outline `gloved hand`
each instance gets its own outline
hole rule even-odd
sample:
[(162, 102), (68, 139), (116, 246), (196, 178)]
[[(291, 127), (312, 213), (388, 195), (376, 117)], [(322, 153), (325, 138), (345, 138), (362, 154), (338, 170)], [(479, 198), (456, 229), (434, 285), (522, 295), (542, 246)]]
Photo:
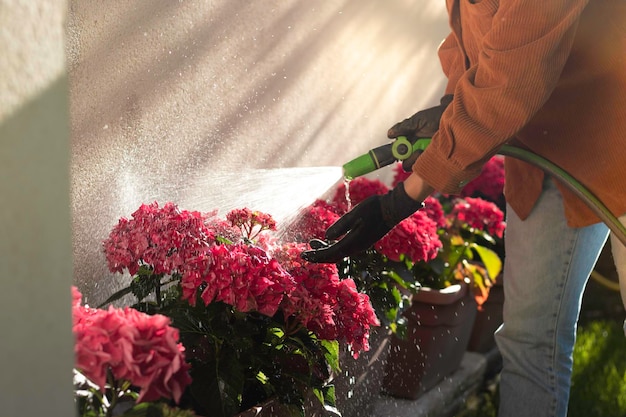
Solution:
[[(443, 97), (440, 101), (440, 105), (423, 110), (418, 112), (412, 116), (396, 124), (388, 130), (388, 138), (396, 138), (399, 136), (406, 136), (409, 141), (413, 143), (420, 138), (428, 138), (433, 136), (438, 130), (441, 117), (443, 113), (453, 99), (453, 95), (450, 94)], [(416, 152), (402, 162), (403, 171), (410, 172), (412, 167), (420, 153)]]
[(325, 236), (327, 240), (335, 240), (344, 235), (342, 239), (331, 244), (318, 240), (309, 242), (313, 250), (303, 252), (301, 256), (307, 261), (319, 263), (336, 263), (348, 256), (352, 256), (369, 248), (386, 234), (397, 224), (422, 207), (424, 203), (414, 200), (406, 194), (403, 183), (399, 183), (394, 189), (384, 195), (377, 195), (368, 197), (339, 219), (327, 229)]

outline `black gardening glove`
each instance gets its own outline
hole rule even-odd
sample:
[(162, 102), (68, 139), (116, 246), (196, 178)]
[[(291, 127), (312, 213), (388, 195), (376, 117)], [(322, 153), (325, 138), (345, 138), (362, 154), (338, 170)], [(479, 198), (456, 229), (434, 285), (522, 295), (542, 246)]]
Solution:
[(386, 234), (397, 224), (422, 207), (424, 203), (414, 200), (406, 194), (403, 183), (399, 183), (394, 189), (384, 195), (377, 195), (368, 197), (339, 219), (327, 229), (325, 236), (326, 240), (335, 240), (344, 235), (342, 239), (331, 244), (318, 240), (309, 242), (313, 250), (302, 252), (302, 258), (310, 262), (323, 263), (336, 263), (348, 256), (352, 256), (369, 248)]
[[(396, 138), (399, 136), (406, 136), (409, 141), (413, 143), (420, 138), (430, 138), (436, 133), (439, 128), (440, 119), (443, 113), (452, 100), (453, 95), (446, 95), (441, 100), (440, 105), (427, 109), (418, 112), (412, 116), (396, 124), (388, 130), (388, 138)], [(413, 154), (402, 162), (403, 171), (410, 172), (412, 167), (420, 153), (419, 151)]]

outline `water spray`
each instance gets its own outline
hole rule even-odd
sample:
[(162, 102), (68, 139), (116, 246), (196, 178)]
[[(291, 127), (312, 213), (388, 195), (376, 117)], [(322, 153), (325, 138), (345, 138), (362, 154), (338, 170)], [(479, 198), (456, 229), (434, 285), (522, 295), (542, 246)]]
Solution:
[[(525, 149), (510, 145), (503, 145), (498, 152), (498, 154), (518, 159), (536, 166), (561, 181), (566, 187), (580, 198), (609, 228), (626, 247), (626, 228), (609, 210), (600, 200), (577, 180), (564, 170), (548, 160)], [(408, 159), (413, 153), (425, 150), (432, 140), (428, 138), (420, 138), (412, 144), (405, 136), (400, 136), (391, 143), (375, 148), (343, 165), (343, 174), (346, 179), (352, 179), (367, 174), (396, 162)]]

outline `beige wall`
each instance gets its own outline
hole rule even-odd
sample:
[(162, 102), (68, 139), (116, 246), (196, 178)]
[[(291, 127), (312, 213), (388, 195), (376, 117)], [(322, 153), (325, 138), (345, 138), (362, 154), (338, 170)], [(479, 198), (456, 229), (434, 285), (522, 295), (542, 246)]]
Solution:
[(393, 123), (438, 100), (445, 86), (436, 55), (436, 48), (447, 32), (444, 0), (365, 0), (309, 1), (281, 0), (257, 2), (245, 0), (120, 0), (113, 2), (70, 0), (68, 47), (70, 74), (72, 151), (72, 206), (74, 222), (75, 279), (92, 304), (103, 300), (121, 281), (107, 273), (99, 245), (120, 216), (130, 214), (143, 202), (173, 200), (186, 209), (207, 210), (245, 206), (264, 210), (280, 219), (323, 193), (340, 178), (340, 164), (386, 141), (386, 131)]
[(67, 3), (63, 1), (49, 2), (35, 2), (28, 0), (0, 0), (0, 183), (0, 310), (0, 416), (72, 416), (74, 410), (71, 390), (73, 361), (70, 310), (70, 287), (72, 280), (69, 161), (69, 114), (67, 78), (65, 69), (64, 30)]

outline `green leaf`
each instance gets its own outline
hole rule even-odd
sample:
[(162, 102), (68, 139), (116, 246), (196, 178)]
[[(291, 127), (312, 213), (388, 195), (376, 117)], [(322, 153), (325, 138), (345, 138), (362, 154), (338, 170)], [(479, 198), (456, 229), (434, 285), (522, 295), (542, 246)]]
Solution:
[(333, 371), (337, 373), (341, 371), (339, 360), (339, 344), (337, 340), (320, 340), (321, 343), (325, 350), (324, 356), (326, 361)]
[(337, 409), (336, 405), (336, 401), (335, 386), (333, 385), (328, 385), (322, 389), (323, 395), (323, 401), (324, 409), (330, 413), (332, 413), (329, 416), (341, 417), (342, 416), (341, 412)]
[(499, 275), (502, 269), (502, 262), (500, 258), (496, 252), (490, 249), (480, 245), (476, 244), (472, 244), (471, 246), (476, 252), (487, 270), (489, 276), (493, 281)]
[(96, 307), (98, 308), (102, 308), (108, 304), (109, 304), (131, 293), (131, 289), (130, 287), (126, 287), (118, 291), (113, 294), (102, 303), (101, 304)]
[(163, 403), (144, 402), (136, 405), (119, 417), (195, 417), (195, 414), (190, 410), (169, 407), (169, 406)]
[[(230, 375), (224, 374), (228, 371), (222, 372), (221, 367), (216, 360), (202, 364), (193, 364), (191, 374), (193, 382), (191, 386), (191, 393), (198, 405), (202, 407), (201, 414), (219, 417), (229, 417), (235, 414), (239, 411), (239, 405), (240, 401), (238, 397), (242, 390), (243, 382), (243, 375), (239, 369), (232, 369)], [(234, 380), (239, 380), (241, 384), (232, 385)]]
[(159, 277), (156, 276), (143, 274), (138, 274), (131, 282), (130, 287), (131, 291), (140, 302), (149, 295), (153, 292), (160, 283)]

